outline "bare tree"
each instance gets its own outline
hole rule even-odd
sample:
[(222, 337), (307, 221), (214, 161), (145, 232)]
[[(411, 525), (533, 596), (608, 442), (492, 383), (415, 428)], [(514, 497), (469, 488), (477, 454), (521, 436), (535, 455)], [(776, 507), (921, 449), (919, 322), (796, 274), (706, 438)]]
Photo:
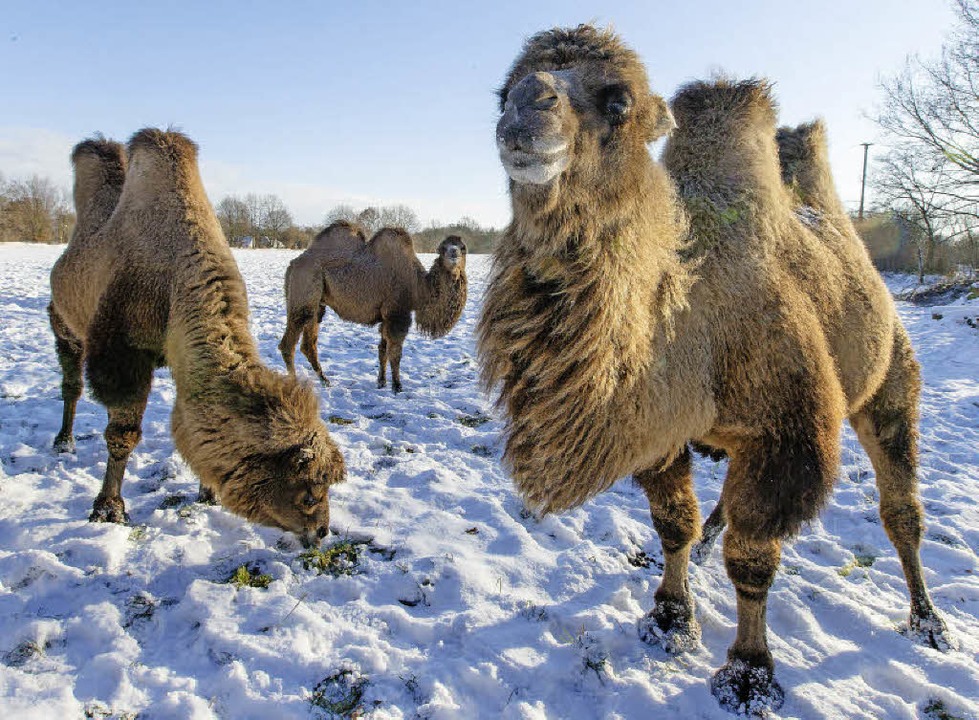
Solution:
[[(937, 60), (931, 61), (911, 56), (900, 74), (882, 81), (883, 102), (876, 120), (885, 132), (885, 141), (902, 157), (884, 156), (897, 161), (889, 166), (898, 170), (898, 175), (907, 175), (908, 159), (913, 159), (920, 168), (916, 182), (928, 187), (933, 195), (930, 203), (941, 208), (939, 220), (943, 231), (965, 232), (979, 223), (979, 0), (955, 0), (957, 23)], [(887, 174), (878, 172), (878, 180)]]
[(283, 237), (286, 230), (291, 227), (293, 223), (291, 215), (282, 200), (274, 194), (268, 194), (259, 197), (258, 227), (260, 232), (260, 236), (267, 239), (268, 244), (283, 243)]
[(46, 243), (60, 240), (64, 235), (63, 228), (59, 226), (59, 221), (66, 213), (70, 213), (65, 192), (52, 183), (49, 179), (35, 175), (25, 180), (8, 183), (5, 187), (3, 209), (5, 238), (27, 242)]
[(216, 208), (216, 214), (226, 237), (230, 245), (240, 248), (244, 243), (244, 238), (254, 234), (248, 208), (244, 201), (239, 197), (232, 195), (224, 198), (219, 202)]
[(410, 233), (415, 233), (420, 229), (421, 225), (417, 215), (410, 207), (402, 204), (380, 207), (380, 214), (379, 223), (380, 227), (397, 227), (402, 228)]
[(377, 207), (369, 206), (358, 213), (356, 220), (365, 230), (370, 235), (372, 235), (383, 226), (381, 220), (381, 212)]
[(338, 204), (325, 215), (324, 221), (324, 225), (328, 226), (337, 221), (342, 221), (355, 222), (357, 218), (357, 213), (352, 206), (345, 204)]

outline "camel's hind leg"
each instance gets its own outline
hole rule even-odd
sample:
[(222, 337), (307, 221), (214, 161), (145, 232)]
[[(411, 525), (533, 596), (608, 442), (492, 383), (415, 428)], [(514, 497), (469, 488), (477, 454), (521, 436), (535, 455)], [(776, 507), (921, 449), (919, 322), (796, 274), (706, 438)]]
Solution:
[(302, 332), (301, 351), (306, 357), (311, 367), (322, 382), (326, 385), (330, 384), (323, 371), (320, 365), (318, 357), (318, 345), (319, 321), (322, 317), (324, 312), (322, 309), (318, 317), (314, 316), (309, 317), (302, 326)]
[(890, 368), (882, 386), (866, 405), (851, 418), (851, 422), (874, 467), (880, 498), (880, 514), (886, 531), (900, 558), (910, 594), (910, 629), (928, 644), (938, 649), (948, 649), (952, 643), (947, 628), (931, 602), (926, 586), (919, 554), (920, 543), (924, 528), (922, 507), (917, 495), (917, 412), (920, 390), (920, 374), (909, 340), (903, 328), (898, 328)]
[(635, 474), (635, 479), (647, 495), (654, 526), (661, 540), (664, 556), (664, 568), (661, 582), (655, 594), (655, 607), (640, 623), (640, 637), (647, 642), (660, 644), (669, 652), (680, 652), (694, 649), (699, 644), (701, 632), (694, 615), (694, 605), (688, 582), (688, 564), (692, 545), (698, 534), (700, 519), (698, 504), (693, 489), (690, 452), (685, 447), (682, 453), (670, 466), (661, 470), (647, 470)]
[(287, 315), (287, 325), (283, 336), (278, 347), (283, 360), (289, 374), (295, 376), (295, 368), (294, 361), (296, 346), (302, 333), (303, 319), (292, 312)]
[(388, 349), (387, 342), (383, 334), (383, 327), (382, 325), (381, 336), (378, 346), (378, 353), (379, 369), (377, 381), (378, 390), (386, 386), (386, 381), (387, 349)]
[(57, 354), (62, 373), (63, 418), (61, 427), (53, 443), (54, 450), (58, 452), (73, 452), (75, 448), (73, 433), (73, 426), (77, 403), (82, 391), (83, 343), (74, 336), (54, 309), (53, 305), (48, 305), (50, 323), (55, 337)]

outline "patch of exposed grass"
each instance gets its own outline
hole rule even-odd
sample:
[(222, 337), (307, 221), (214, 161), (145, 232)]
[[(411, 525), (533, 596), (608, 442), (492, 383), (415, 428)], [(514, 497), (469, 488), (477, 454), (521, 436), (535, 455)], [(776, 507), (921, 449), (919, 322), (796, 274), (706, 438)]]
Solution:
[(964, 720), (960, 716), (956, 716), (949, 712), (943, 701), (932, 697), (922, 709), (924, 716), (930, 720)]
[(250, 568), (246, 565), (241, 565), (232, 574), (226, 582), (233, 584), (239, 589), (246, 587), (250, 587), (263, 589), (267, 589), (273, 579), (271, 575), (260, 573), (259, 569), (256, 565)]
[(456, 421), (469, 428), (476, 428), (490, 421), (491, 418), (481, 413), (475, 413), (477, 414), (460, 416)]
[(837, 570), (838, 574), (842, 577), (847, 578), (856, 567), (866, 568), (872, 566), (876, 560), (876, 556), (868, 554), (855, 554), (854, 558), (841, 568)]
[(488, 446), (484, 445), (474, 445), (471, 449), (472, 453), (480, 457), (488, 457), (492, 456), (492, 450)]
[(355, 674), (353, 670), (343, 669), (321, 680), (313, 689), (309, 701), (313, 707), (326, 711), (327, 717), (348, 720), (362, 717), (364, 712), (363, 697), (369, 683), (368, 679)]
[(346, 539), (338, 542), (326, 548), (312, 548), (300, 554), (299, 558), (306, 570), (314, 570), (319, 574), (328, 574), (334, 577), (338, 577), (342, 575), (353, 575), (357, 572), (360, 562), (360, 553), (366, 543)]
[(330, 423), (336, 424), (341, 426), (350, 425), (354, 424), (354, 420), (343, 417), (339, 415), (330, 415), (328, 419)]
[(184, 502), (184, 496), (180, 494), (172, 494), (167, 496), (166, 496), (160, 504), (159, 508), (165, 510), (181, 506)]
[(142, 541), (146, 538), (148, 526), (144, 524), (133, 526), (129, 533), (128, 540), (131, 542), (137, 543)]
[(10, 667), (22, 667), (34, 659), (41, 657), (45, 654), (45, 650), (36, 642), (32, 640), (25, 640), (3, 655), (3, 663)]

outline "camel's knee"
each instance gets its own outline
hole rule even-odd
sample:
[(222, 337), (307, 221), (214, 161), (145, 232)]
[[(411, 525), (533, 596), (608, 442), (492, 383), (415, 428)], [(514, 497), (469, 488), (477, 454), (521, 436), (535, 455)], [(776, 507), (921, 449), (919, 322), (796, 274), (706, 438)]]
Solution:
[(743, 536), (735, 532), (728, 532), (724, 538), (723, 547), (725, 567), (728, 575), (740, 596), (750, 600), (763, 601), (774, 580), (780, 560), (780, 543), (777, 539), (759, 540)]
[(924, 532), (924, 525), (923, 510), (920, 502), (916, 498), (910, 497), (889, 499), (881, 498), (880, 514), (885, 530), (892, 542), (896, 546), (909, 544), (915, 547), (919, 545)]
[(105, 431), (105, 440), (110, 457), (114, 459), (126, 458), (140, 441), (142, 435), (140, 426), (128, 424), (110, 422)]
[(665, 552), (677, 552), (693, 543), (699, 535), (701, 521), (698, 502), (693, 491), (689, 450), (684, 449), (681, 455), (669, 466), (659, 471), (646, 470), (635, 475), (636, 482), (643, 488), (648, 500), (653, 524), (660, 538)]

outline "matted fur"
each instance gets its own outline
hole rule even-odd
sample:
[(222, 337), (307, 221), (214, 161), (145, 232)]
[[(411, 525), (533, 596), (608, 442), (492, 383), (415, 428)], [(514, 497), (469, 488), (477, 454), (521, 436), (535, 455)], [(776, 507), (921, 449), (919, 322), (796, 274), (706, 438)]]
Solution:
[[(303, 334), (303, 350), (314, 369), (322, 376), (317, 359), (317, 328), (326, 307), (332, 308), (341, 319), (365, 325), (381, 324), (382, 343), (397, 343), (400, 359), (400, 345), (409, 330), (412, 310), (420, 331), (431, 337), (442, 337), (453, 328), (461, 316), (467, 297), (464, 242), (457, 236), (448, 237), (439, 245), (438, 256), (427, 272), (416, 256), (411, 236), (401, 228), (383, 228), (365, 243), (363, 229), (351, 223), (336, 222), (318, 234), (308, 249), (290, 263), (285, 280), (287, 326), (279, 347), (288, 369), (294, 371), (293, 358), (296, 343)], [(451, 246), (460, 256), (458, 264), (448, 265), (446, 254)], [(380, 377), (384, 377), (383, 360)]]
[[(495, 253), (493, 270), (478, 328), (478, 344), (485, 386), (499, 389), (499, 403), (507, 415), (505, 460), (526, 503), (542, 513), (570, 508), (605, 489), (622, 476), (675, 455), (702, 419), (671, 424), (645, 396), (653, 386), (661, 389), (665, 413), (682, 398), (662, 382), (662, 369), (654, 350), (667, 346), (691, 279), (676, 254), (685, 228), (668, 177), (651, 159), (645, 146), (650, 116), (665, 105), (649, 92), (645, 72), (635, 55), (609, 33), (584, 27), (550, 31), (532, 37), (510, 72), (502, 94), (524, 73), (585, 63), (584, 73), (610, 77), (629, 86), (640, 107), (639, 120), (622, 127), (604, 144), (591, 141), (584, 129), (577, 138), (578, 152), (556, 189), (511, 186), (514, 217)], [(641, 427), (666, 428), (653, 436), (636, 432)]]
[[(69, 247), (52, 272), (52, 307), (71, 334), (84, 342), (88, 377), (94, 394), (109, 408), (110, 416), (131, 406), (138, 423), (156, 364), (169, 364), (178, 391), (171, 423), (176, 447), (202, 482), (226, 507), (252, 520), (308, 535), (328, 526), (328, 486), (344, 479), (344, 463), (319, 416), (318, 400), (312, 389), (264, 367), (249, 329), (246, 289), (200, 181), (196, 145), (180, 133), (145, 128), (135, 134), (128, 145), (129, 167), (115, 209), (103, 223), (90, 221), (78, 186), (91, 184), (83, 166), (91, 140), (76, 147), (76, 205), (81, 219)], [(137, 423), (120, 451), (123, 463), (140, 432)]]

